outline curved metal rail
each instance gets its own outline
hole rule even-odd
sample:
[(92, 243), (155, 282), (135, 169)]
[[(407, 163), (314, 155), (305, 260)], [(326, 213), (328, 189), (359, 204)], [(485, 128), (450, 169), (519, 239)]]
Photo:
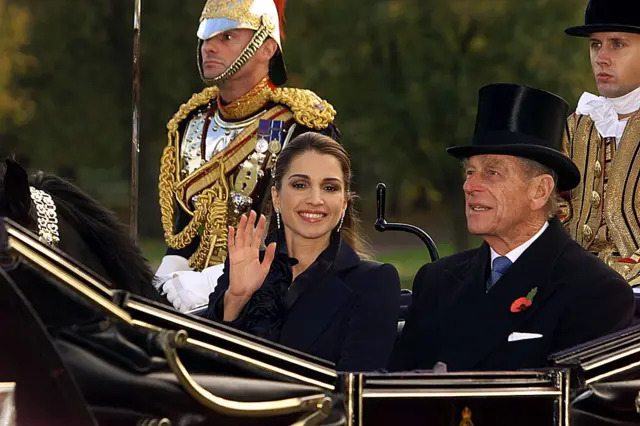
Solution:
[(295, 425), (306, 426), (316, 425), (329, 416), (333, 401), (326, 395), (321, 393), (309, 396), (290, 398), (279, 400), (255, 402), (246, 402), (229, 400), (215, 395), (198, 384), (189, 373), (179, 358), (176, 349), (185, 345), (189, 336), (185, 330), (179, 331), (163, 331), (158, 334), (158, 341), (168, 362), (170, 369), (176, 376), (186, 392), (204, 406), (216, 412), (232, 416), (242, 416), (261, 417), (311, 412), (309, 415), (299, 420)]
[(423, 230), (413, 225), (398, 223), (388, 223), (385, 218), (386, 186), (384, 183), (379, 183), (376, 188), (377, 212), (377, 218), (374, 226), (376, 230), (380, 232), (391, 231), (403, 231), (408, 232), (420, 238), (427, 247), (432, 262), (439, 259), (439, 254), (436, 246), (432, 238)]

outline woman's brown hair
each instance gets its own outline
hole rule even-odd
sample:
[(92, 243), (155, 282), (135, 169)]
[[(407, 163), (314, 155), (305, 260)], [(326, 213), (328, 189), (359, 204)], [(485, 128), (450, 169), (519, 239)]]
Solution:
[[(357, 211), (354, 206), (354, 202), (357, 198), (356, 194), (351, 191), (352, 175), (350, 158), (342, 146), (330, 137), (314, 132), (306, 132), (292, 139), (285, 147), (279, 155), (276, 163), (274, 177), (274, 185), (277, 191), (281, 191), (283, 179), (289, 169), (291, 162), (300, 155), (306, 152), (314, 152), (325, 155), (329, 155), (337, 159), (343, 172), (345, 197), (348, 201), (341, 230), (344, 239), (358, 254), (362, 258), (371, 258), (370, 247), (360, 231), (360, 222)], [(276, 220), (273, 216), (269, 222), (273, 232), (276, 225)]]

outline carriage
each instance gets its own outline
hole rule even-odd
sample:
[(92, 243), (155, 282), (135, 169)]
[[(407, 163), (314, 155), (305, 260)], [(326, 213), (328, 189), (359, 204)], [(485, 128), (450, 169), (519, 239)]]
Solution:
[[(478, 425), (497, 424), (554, 425), (640, 424), (640, 327), (634, 327), (552, 356), (552, 368), (526, 371), (474, 372), (419, 371), (400, 373), (376, 372), (372, 373), (338, 372), (331, 363), (194, 315), (181, 313), (157, 301), (140, 296), (145, 289), (132, 290), (130, 282), (112, 282), (77, 260), (74, 254), (93, 250), (89, 247), (68, 248), (59, 239), (58, 228), (83, 233), (82, 224), (67, 222), (54, 209), (69, 193), (55, 188), (56, 176), (29, 189), (26, 181), (16, 186), (15, 163), (6, 170), (15, 177), (4, 177), (5, 194), (16, 194), (16, 190), (6, 191), (8, 184), (23, 188), (39, 219), (31, 229), (20, 224), (20, 217), (2, 218), (0, 230), (0, 310), (5, 332), (0, 359), (1, 425), (271, 425), (387, 425), (398, 421), (408, 425)], [(378, 218), (374, 226), (380, 231), (398, 230), (415, 234), (425, 242), (433, 259), (439, 254), (427, 233), (411, 225), (387, 223), (384, 217), (385, 185), (377, 186)], [(402, 332), (403, 318), (412, 294), (404, 293), (398, 332)], [(104, 229), (125, 230), (113, 222)], [(119, 236), (104, 237), (114, 242)], [(129, 256), (136, 248), (123, 251)], [(75, 202), (84, 198), (76, 193)]]
[[(640, 425), (640, 325), (551, 356), (551, 368), (523, 371), (476, 372), (448, 372), (444, 369), (395, 373), (381, 371), (370, 373), (336, 371), (334, 364), (200, 317), (196, 313), (180, 313), (155, 298), (149, 269), (114, 217), (83, 194), (55, 177), (28, 181), (25, 171), (9, 162), (0, 189), (0, 315), (4, 332), (0, 354), (0, 426), (11, 425), (326, 425), (463, 425)], [(131, 230), (137, 230), (137, 184), (139, 141), (139, 70), (140, 0), (134, 1), (134, 84), (132, 162)], [(439, 256), (429, 235), (415, 226), (385, 222), (385, 187), (376, 187), (378, 206), (376, 230), (409, 232), (423, 240), (433, 261)], [(411, 300), (411, 292), (405, 291), (401, 299), (398, 333), (402, 333), (404, 318)], [(67, 211), (66, 220), (58, 216), (56, 212)], [(106, 262), (111, 266), (108, 271), (100, 265)], [(60, 239), (61, 229), (68, 238)]]

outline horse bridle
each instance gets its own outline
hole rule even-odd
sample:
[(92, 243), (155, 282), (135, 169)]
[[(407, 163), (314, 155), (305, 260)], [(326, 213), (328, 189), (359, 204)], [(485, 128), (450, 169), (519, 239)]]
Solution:
[(38, 230), (39, 239), (43, 242), (49, 245), (54, 246), (58, 244), (60, 240), (56, 207), (52, 198), (47, 192), (30, 186), (30, 195), (36, 210), (37, 217), (36, 221)]

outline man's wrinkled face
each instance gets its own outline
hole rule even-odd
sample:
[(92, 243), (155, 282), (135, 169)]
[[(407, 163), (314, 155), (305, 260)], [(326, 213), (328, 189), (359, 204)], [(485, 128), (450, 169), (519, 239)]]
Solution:
[(490, 154), (473, 156), (466, 160), (464, 165), (466, 178), (463, 187), (465, 195), (465, 210), (469, 232), (482, 237), (496, 237), (504, 239), (523, 224), (530, 220), (533, 213), (531, 195), (531, 181), (527, 179), (523, 164), (518, 157), (506, 155), (496, 155)]
[(610, 98), (616, 98), (627, 94), (640, 86), (640, 34), (616, 32), (603, 32), (590, 35), (590, 57), (593, 71), (599, 93), (603, 96)]
[(255, 31), (247, 29), (233, 29), (221, 33), (203, 42), (201, 47), (202, 67), (204, 77), (208, 79), (214, 79), (224, 72), (239, 56), (252, 39)]

